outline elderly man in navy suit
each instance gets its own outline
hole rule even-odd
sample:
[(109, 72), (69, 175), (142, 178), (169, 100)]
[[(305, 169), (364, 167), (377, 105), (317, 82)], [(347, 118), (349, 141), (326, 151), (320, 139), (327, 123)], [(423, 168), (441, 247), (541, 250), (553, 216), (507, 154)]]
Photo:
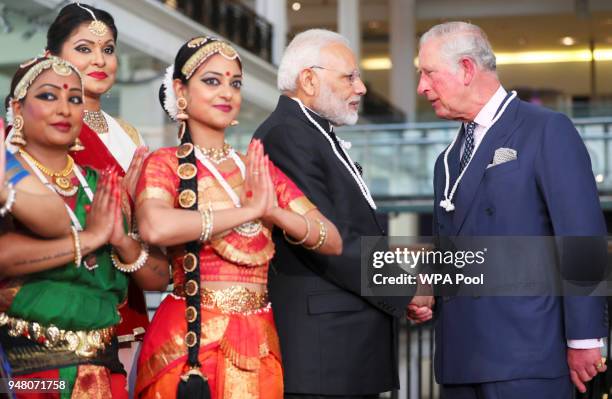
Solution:
[[(496, 59), (484, 32), (477, 26), (462, 22), (448, 22), (432, 28), (422, 36), (418, 55), (420, 78), (417, 92), (429, 101), (438, 117), (463, 122), (455, 141), (437, 159), (434, 176), (434, 233), (439, 236), (606, 236), (606, 230), (588, 153), (576, 129), (566, 116), (519, 100), (514, 92), (507, 92), (500, 83), (496, 71)], [(531, 296), (527, 297), (455, 297), (437, 301), (435, 373), (446, 399), (572, 398), (573, 393), (572, 381), (581, 392), (585, 390), (584, 384), (606, 368), (601, 356), (602, 337), (607, 336), (604, 297)]]

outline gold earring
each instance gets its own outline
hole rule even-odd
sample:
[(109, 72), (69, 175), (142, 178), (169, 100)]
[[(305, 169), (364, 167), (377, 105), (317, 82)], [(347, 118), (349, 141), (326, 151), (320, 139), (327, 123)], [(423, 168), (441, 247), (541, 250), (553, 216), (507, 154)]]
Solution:
[(235, 126), (239, 125), (240, 122), (237, 120), (233, 120), (230, 122), (230, 126)]
[(187, 100), (183, 97), (181, 97), (177, 99), (176, 104), (177, 107), (179, 112), (177, 114), (176, 119), (180, 121), (185, 121), (190, 118), (189, 117), (189, 116), (185, 111), (187, 107)]
[(24, 121), (22, 116), (19, 115), (14, 118), (13, 125), (13, 134), (10, 143), (16, 146), (25, 146), (27, 143), (24, 135), (22, 131), (24, 125)]
[(85, 148), (81, 141), (80, 141), (79, 137), (77, 137), (74, 142), (69, 149), (69, 151), (74, 152), (76, 152), (84, 150)]

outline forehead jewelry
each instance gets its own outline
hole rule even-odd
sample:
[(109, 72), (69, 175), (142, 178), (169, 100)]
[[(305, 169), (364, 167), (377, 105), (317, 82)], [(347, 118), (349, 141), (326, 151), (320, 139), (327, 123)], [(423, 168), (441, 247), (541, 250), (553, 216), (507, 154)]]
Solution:
[(108, 32), (108, 28), (105, 23), (97, 19), (93, 11), (90, 9), (83, 6), (78, 2), (76, 2), (76, 5), (90, 14), (93, 19), (93, 21), (89, 24), (88, 29), (93, 35), (100, 37), (104, 36)]
[(199, 37), (191, 40), (187, 45), (190, 48), (198, 48), (195, 52), (185, 63), (181, 69), (181, 72), (186, 79), (190, 79), (192, 75), (197, 69), (201, 65), (211, 56), (215, 54), (219, 54), (230, 61), (232, 60), (241, 59), (235, 49), (227, 42), (215, 40), (209, 37)]
[[(16, 86), (12, 96), (12, 100), (19, 101), (25, 97), (30, 86), (41, 73), (47, 69), (51, 68), (54, 72), (60, 76), (70, 76), (73, 72), (76, 73), (82, 83), (82, 78), (79, 72), (66, 61), (57, 57), (51, 56), (30, 68), (24, 75)], [(27, 63), (27, 65), (31, 65), (33, 63)]]

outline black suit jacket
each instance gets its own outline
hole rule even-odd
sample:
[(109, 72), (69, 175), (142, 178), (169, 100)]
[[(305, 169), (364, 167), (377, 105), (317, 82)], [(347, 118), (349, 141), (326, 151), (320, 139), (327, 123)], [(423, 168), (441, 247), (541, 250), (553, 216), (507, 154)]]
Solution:
[[(276, 253), (269, 275), (269, 290), (280, 338), (285, 378), (285, 392), (331, 395), (363, 395), (391, 390), (398, 387), (396, 336), (397, 332), (397, 317), (403, 316), (409, 297), (377, 297), (361, 296), (360, 257), (361, 236), (384, 235), (373, 211), (349, 172), (335, 154), (329, 141), (305, 116), (296, 101), (281, 95), (276, 109), (257, 130), (254, 137), (262, 140), (266, 152), (272, 160), (337, 227), (342, 237), (344, 248), (341, 256), (322, 256), (298, 246), (289, 245), (282, 237), (282, 233), (275, 232)], [(313, 113), (309, 113), (325, 129), (329, 129), (329, 122)]]

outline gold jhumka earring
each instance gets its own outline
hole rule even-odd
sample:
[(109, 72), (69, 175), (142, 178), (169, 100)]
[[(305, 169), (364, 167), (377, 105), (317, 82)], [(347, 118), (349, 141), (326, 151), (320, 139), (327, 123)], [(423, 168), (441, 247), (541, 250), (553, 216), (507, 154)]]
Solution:
[(178, 137), (181, 141), (186, 129), (186, 122), (189, 118), (189, 115), (185, 111), (187, 107), (187, 100), (183, 97), (177, 98), (176, 104), (178, 111), (176, 118), (180, 123), (180, 124)]
[(10, 143), (16, 146), (25, 146), (27, 143), (24, 135), (22, 130), (24, 125), (24, 121), (23, 116), (19, 115), (14, 118), (13, 125), (13, 134)]
[(81, 151), (85, 149), (85, 147), (82, 143), (78, 137), (77, 137), (74, 142), (69, 149), (69, 151), (74, 152), (76, 152)]

